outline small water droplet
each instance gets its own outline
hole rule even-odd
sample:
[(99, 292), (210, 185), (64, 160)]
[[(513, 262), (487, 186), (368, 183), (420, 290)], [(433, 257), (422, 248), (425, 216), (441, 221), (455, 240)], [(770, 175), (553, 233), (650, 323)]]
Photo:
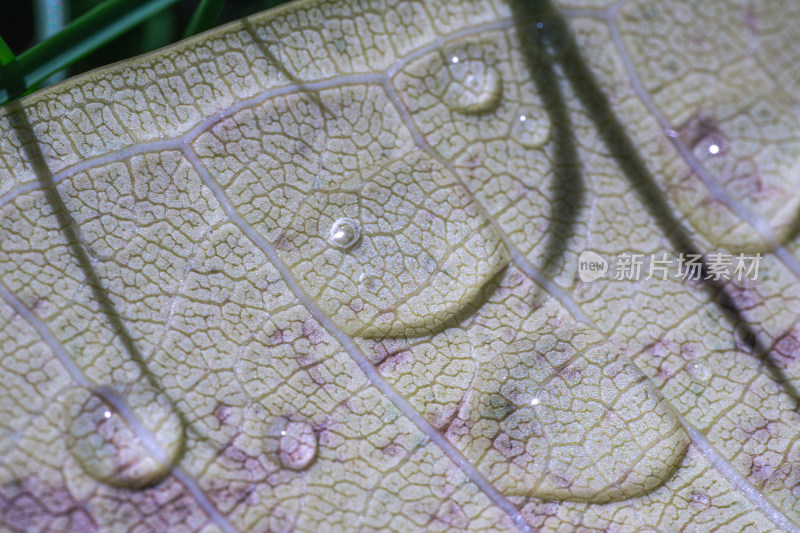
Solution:
[(544, 47), (562, 48), (565, 38), (565, 30), (560, 21), (554, 18), (548, 18), (548, 19), (537, 22), (535, 35)]
[(671, 129), (668, 129), (664, 130), (664, 135), (671, 138), (677, 138), (680, 134), (676, 131)]
[(280, 463), (285, 467), (295, 470), (299, 470), (307, 468), (311, 463), (316, 455), (317, 449), (317, 437), (311, 425), (305, 422), (287, 422), (285, 429), (281, 431), (281, 436), (278, 448), (278, 454)]
[(537, 398), (533, 398), (531, 401), (531, 405), (534, 406), (538, 405), (540, 402), (541, 401)]
[(457, 56), (453, 56), (451, 60), (453, 64), (454, 63), (455, 64), (459, 62), (459, 58)]
[(497, 69), (489, 63), (480, 59), (458, 59), (447, 66), (450, 77), (450, 83), (444, 95), (444, 99), (448, 106), (461, 113), (474, 114), (484, 113), (492, 110), (499, 102), (502, 92), (501, 78)]
[(361, 236), (361, 232), (360, 227), (357, 221), (347, 218), (339, 218), (332, 224), (329, 234), (328, 241), (334, 246), (340, 249), (347, 249), (353, 247), (359, 240)]
[(101, 387), (93, 392), (81, 387), (69, 395), (67, 404), (69, 425), (66, 435), (68, 449), (87, 474), (98, 480), (111, 485), (129, 488), (138, 488), (154, 484), (166, 476), (184, 445), (184, 430), (180, 417), (166, 395), (152, 388), (134, 383), (120, 386), (116, 389)]
[(718, 144), (711, 144), (708, 149), (708, 150), (711, 155), (715, 155), (719, 154), (720, 150), (720, 148)]
[(359, 282), (361, 286), (368, 289), (373, 287), (374, 285), (374, 281), (373, 277), (368, 274), (364, 273), (362, 273), (359, 277)]
[(705, 493), (700, 491), (694, 490), (696, 491), (692, 491), (691, 500), (693, 504), (704, 507), (708, 507), (710, 504), (710, 497)]
[(687, 366), (687, 370), (694, 380), (699, 381), (705, 382), (710, 380), (712, 375), (710, 368), (706, 365), (698, 361), (690, 361)]
[(519, 120), (514, 122), (511, 133), (511, 137), (524, 147), (533, 148), (540, 147), (547, 141), (550, 132), (549, 121), (540, 119), (535, 112), (519, 115)]

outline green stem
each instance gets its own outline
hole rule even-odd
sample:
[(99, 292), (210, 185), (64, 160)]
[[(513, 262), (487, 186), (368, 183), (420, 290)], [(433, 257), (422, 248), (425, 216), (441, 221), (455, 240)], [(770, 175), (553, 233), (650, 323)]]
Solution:
[[(36, 42), (42, 42), (61, 31), (65, 26), (68, 20), (67, 11), (67, 6), (65, 0), (36, 0), (34, 6)], [(55, 73), (44, 80), (41, 86), (51, 85), (63, 80), (67, 77), (67, 69), (63, 69)]]
[(0, 36), (0, 66), (5, 65), (14, 61), (15, 59), (15, 55), (7, 45), (4, 40)]
[(192, 36), (207, 30), (215, 26), (224, 3), (224, 0), (200, 0), (198, 7), (196, 8), (184, 33), (184, 38)]
[(19, 55), (16, 62), (18, 69), (9, 69), (10, 65), (0, 66), (0, 103), (6, 102), (55, 73), (78, 60), (179, 0), (108, 0), (72, 22), (60, 32)]

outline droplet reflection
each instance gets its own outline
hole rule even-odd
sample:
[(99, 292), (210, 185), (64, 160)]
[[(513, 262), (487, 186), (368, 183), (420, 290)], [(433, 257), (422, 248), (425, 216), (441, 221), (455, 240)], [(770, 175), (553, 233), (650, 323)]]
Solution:
[(166, 395), (149, 387), (133, 383), (114, 389), (104, 387), (92, 392), (81, 387), (69, 395), (66, 404), (69, 414), (69, 427), (66, 433), (67, 447), (75, 459), (89, 476), (111, 485), (129, 488), (138, 488), (154, 484), (166, 476), (183, 447), (184, 439), (184, 429), (179, 415)]
[(361, 232), (360, 227), (357, 221), (347, 218), (338, 218), (333, 224), (330, 229), (328, 240), (334, 247), (345, 250), (353, 247), (359, 240), (361, 236)]

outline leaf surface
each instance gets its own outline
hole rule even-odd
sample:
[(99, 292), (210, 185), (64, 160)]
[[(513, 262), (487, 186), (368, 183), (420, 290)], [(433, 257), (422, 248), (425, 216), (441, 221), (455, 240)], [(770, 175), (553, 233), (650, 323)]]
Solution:
[[(0, 493), (0, 529), (7, 531), (215, 531), (620, 530), (798, 530), (798, 287), (797, 190), (798, 147), (796, 22), (800, 14), (795, 3), (604, 1), (521, 2), (329, 2), (308, 0), (245, 19), (151, 54), (78, 77), (0, 109)], [(700, 279), (581, 280), (577, 269), (584, 249), (607, 257), (682, 253), (763, 255), (757, 279), (714, 280), (707, 264)]]

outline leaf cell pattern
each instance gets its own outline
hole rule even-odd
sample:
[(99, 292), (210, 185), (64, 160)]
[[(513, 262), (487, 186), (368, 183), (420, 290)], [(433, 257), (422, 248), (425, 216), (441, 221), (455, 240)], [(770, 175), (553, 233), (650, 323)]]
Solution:
[[(0, 109), (0, 519), (2, 531), (70, 531), (551, 530), (798, 530), (800, 487), (797, 400), (798, 309), (797, 160), (795, 2), (688, 2), (566, 0), (556, 3), (488, 0), (339, 2), (307, 0), (232, 24), (161, 51), (76, 78)], [(765, 255), (759, 280), (719, 284), (653, 280), (581, 282), (577, 276), (578, 254), (588, 248), (608, 257), (621, 253), (760, 251)], [(341, 247), (330, 233), (342, 219), (350, 224)]]

